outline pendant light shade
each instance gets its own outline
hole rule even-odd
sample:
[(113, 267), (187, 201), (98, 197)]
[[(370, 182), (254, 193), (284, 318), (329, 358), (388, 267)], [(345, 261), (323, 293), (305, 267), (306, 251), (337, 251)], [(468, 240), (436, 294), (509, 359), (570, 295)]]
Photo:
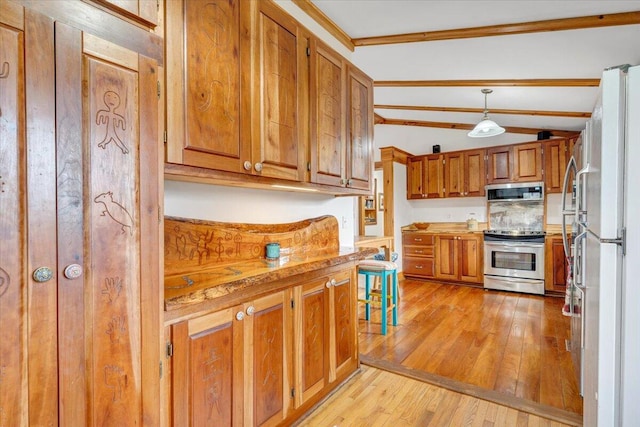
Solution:
[(487, 97), (488, 93), (492, 93), (492, 89), (482, 89), (481, 92), (485, 95), (485, 100), (484, 115), (482, 120), (477, 124), (473, 130), (468, 133), (469, 137), (477, 138), (494, 136), (499, 135), (505, 132), (505, 129), (501, 127), (495, 122), (488, 118)]

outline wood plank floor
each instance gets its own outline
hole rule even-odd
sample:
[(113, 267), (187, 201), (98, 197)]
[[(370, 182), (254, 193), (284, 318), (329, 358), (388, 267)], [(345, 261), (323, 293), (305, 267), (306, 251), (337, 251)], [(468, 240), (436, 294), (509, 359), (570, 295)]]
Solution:
[(380, 335), (379, 309), (372, 309), (372, 321), (364, 322), (364, 310), (360, 307), (360, 351), (364, 358), (423, 372), (491, 391), (507, 397), (552, 407), (582, 415), (582, 401), (573, 371), (570, 352), (566, 351), (565, 340), (570, 339), (570, 320), (561, 314), (562, 299), (506, 292), (490, 291), (472, 287), (432, 283), (403, 279), (400, 283), (399, 321), (396, 327), (389, 326), (387, 336)]
[(362, 365), (362, 370), (323, 403), (305, 419), (296, 425), (306, 427), (352, 427), (359, 426), (366, 427), (381, 426), (398, 427), (413, 426), (428, 427), (460, 426), (477, 427), (563, 427), (568, 425), (453, 391), (386, 371)]

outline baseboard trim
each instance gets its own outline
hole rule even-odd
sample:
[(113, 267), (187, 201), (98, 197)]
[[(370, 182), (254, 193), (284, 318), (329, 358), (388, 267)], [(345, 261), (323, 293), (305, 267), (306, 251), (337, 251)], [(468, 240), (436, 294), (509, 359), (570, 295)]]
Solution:
[(484, 389), (480, 387), (422, 371), (406, 367), (400, 364), (384, 360), (375, 359), (360, 353), (360, 362), (365, 365), (397, 374), (409, 378), (427, 383), (453, 391), (480, 399), (488, 401), (524, 412), (572, 426), (583, 426), (582, 415), (550, 406), (511, 396), (491, 390)]

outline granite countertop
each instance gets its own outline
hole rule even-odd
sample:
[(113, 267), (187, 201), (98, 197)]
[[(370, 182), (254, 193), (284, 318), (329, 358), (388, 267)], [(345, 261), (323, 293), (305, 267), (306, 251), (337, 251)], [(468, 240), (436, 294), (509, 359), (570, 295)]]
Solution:
[(213, 268), (203, 269), (195, 273), (173, 275), (164, 277), (164, 307), (167, 312), (229, 295), (236, 292), (271, 282), (285, 279), (297, 275), (366, 258), (378, 252), (376, 248), (357, 248), (341, 247), (337, 253), (329, 254), (301, 256), (302, 255), (282, 256), (276, 261), (269, 261), (263, 258), (223, 265)]
[[(466, 222), (432, 222), (430, 223), (414, 223), (401, 227), (401, 232), (413, 232), (431, 234), (459, 233), (482, 234), (487, 228), (487, 223), (482, 222), (478, 222), (477, 230), (469, 230)], [(419, 228), (416, 224), (417, 224), (421, 227)]]

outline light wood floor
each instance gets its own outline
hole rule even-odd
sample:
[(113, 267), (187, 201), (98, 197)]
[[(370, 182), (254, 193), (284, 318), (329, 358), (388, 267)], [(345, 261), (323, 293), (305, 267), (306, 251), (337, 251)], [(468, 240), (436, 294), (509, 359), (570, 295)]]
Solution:
[(453, 391), (382, 370), (363, 365), (360, 373), (355, 376), (298, 425), (305, 427), (351, 427), (360, 426), (367, 427), (380, 426), (401, 427), (416, 426), (425, 427), (429, 426), (442, 427), (446, 426), (489, 427), (539, 427), (544, 426), (563, 427), (568, 425)]
[(360, 312), (360, 353), (368, 359), (389, 362), (518, 398), (582, 415), (582, 402), (574, 373), (570, 352), (566, 351), (566, 340), (570, 339), (570, 320), (561, 314), (563, 299), (515, 293), (491, 291), (464, 286), (438, 284), (404, 279), (400, 284), (399, 325), (391, 328), (386, 336), (380, 335), (379, 310), (373, 310), (372, 322), (365, 322), (362, 308)]

